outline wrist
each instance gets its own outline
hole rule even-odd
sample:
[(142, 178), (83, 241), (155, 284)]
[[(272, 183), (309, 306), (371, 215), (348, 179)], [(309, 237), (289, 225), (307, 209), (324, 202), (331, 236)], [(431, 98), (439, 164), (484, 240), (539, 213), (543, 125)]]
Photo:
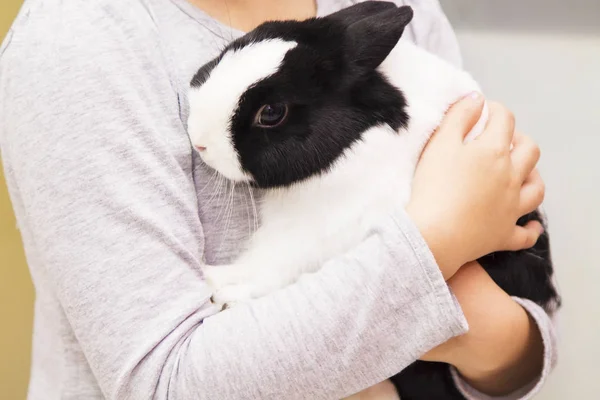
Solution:
[(462, 246), (453, 245), (455, 242), (454, 235), (446, 231), (445, 227), (434, 219), (429, 213), (421, 211), (410, 203), (406, 206), (406, 212), (417, 228), (434, 257), (439, 268), (445, 280), (449, 280), (462, 265), (466, 262), (459, 253)]

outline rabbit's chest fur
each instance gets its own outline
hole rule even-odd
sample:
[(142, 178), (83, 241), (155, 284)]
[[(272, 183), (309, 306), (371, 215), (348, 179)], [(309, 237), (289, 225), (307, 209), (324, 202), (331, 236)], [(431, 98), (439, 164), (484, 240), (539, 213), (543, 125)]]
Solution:
[(261, 211), (262, 226), (251, 242), (249, 250), (254, 246), (260, 246), (262, 240), (282, 244), (278, 249), (287, 259), (289, 254), (296, 254), (294, 258), (282, 262), (296, 269), (296, 274), (312, 270), (328, 259), (354, 246), (376, 227), (378, 222), (390, 214), (394, 208), (405, 204), (410, 194), (410, 183), (414, 166), (408, 153), (407, 137), (396, 134), (388, 126), (373, 127), (365, 133), (363, 140), (353, 145), (331, 170), (326, 173), (285, 189), (268, 191), (262, 200)]
[(218, 289), (213, 299), (217, 302), (222, 299), (229, 303), (261, 296), (293, 282), (302, 274), (316, 271), (327, 261), (350, 250), (362, 241), (393, 213), (395, 208), (405, 206), (410, 194), (410, 184), (415, 165), (408, 149), (408, 135), (399, 135), (387, 126), (378, 126), (366, 131), (363, 140), (354, 144), (329, 171), (287, 188), (266, 190), (261, 199), (259, 209), (261, 224), (238, 259), (234, 264), (207, 269), (207, 279)]

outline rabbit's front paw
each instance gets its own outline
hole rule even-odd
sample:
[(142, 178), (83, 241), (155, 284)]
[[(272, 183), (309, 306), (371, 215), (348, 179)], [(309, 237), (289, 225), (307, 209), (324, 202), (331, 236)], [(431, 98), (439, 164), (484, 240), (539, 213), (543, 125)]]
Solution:
[(203, 271), (205, 280), (211, 287), (213, 291), (217, 291), (221, 288), (226, 286), (240, 284), (245, 280), (245, 275), (243, 269), (239, 266), (235, 264), (230, 265), (212, 266), (207, 266)]
[(245, 284), (234, 284), (221, 287), (212, 294), (211, 301), (215, 304), (221, 306), (222, 309), (230, 308), (238, 304), (251, 300), (253, 291), (251, 285)]

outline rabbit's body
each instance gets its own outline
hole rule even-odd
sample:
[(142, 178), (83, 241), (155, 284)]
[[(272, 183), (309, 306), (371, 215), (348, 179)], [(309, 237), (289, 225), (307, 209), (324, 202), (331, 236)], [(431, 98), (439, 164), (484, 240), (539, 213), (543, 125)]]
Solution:
[[(469, 75), (437, 57), (400, 38), (413, 15), (409, 7), (397, 8), (393, 3), (370, 1), (353, 6), (327, 17), (300, 22), (269, 22), (229, 45), (220, 56), (200, 69), (192, 81), (189, 127), (191, 140), (206, 163), (234, 182), (244, 182), (264, 189), (259, 203), (260, 225), (239, 257), (230, 265), (208, 267), (204, 274), (215, 290), (214, 299), (220, 303), (234, 303), (261, 296), (294, 282), (301, 274), (317, 270), (327, 261), (352, 249), (389, 220), (397, 208), (404, 208), (409, 198), (413, 174), (422, 149), (452, 103), (479, 87)], [(552, 282), (552, 267), (547, 234), (543, 234), (534, 248), (525, 251), (495, 253), (479, 260), (492, 277), (507, 293), (532, 300), (548, 310), (560, 303)], [(463, 398), (454, 387), (447, 365), (417, 362), (392, 378), (403, 400), (420, 399), (426, 400)], [(487, 107), (468, 138), (480, 133), (487, 119)], [(521, 218), (520, 225), (530, 219), (542, 220), (539, 212)]]
[[(398, 109), (398, 113), (406, 112), (410, 116), (407, 125), (394, 130), (387, 124), (373, 126), (361, 134), (361, 139), (355, 142), (337, 158), (333, 166), (326, 171), (286, 187), (269, 188), (264, 191), (259, 204), (260, 226), (251, 239), (246, 249), (233, 264), (207, 269), (206, 277), (216, 290), (213, 300), (220, 303), (242, 301), (263, 295), (291, 283), (303, 273), (312, 272), (321, 267), (323, 263), (353, 248), (381, 223), (389, 219), (395, 208), (405, 206), (409, 197), (413, 173), (422, 149), (450, 105), (464, 95), (480, 89), (470, 75), (456, 68), (407, 41), (401, 39), (378, 69), (391, 86), (401, 91), (409, 101), (405, 110)], [(480, 131), (486, 118), (482, 118), (473, 131), (473, 135)], [(280, 49), (293, 47), (279, 45)]]

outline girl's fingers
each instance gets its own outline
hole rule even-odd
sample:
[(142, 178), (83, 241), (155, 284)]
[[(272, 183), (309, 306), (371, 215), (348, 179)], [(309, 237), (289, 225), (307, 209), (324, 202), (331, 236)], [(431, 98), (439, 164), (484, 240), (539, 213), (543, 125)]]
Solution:
[(543, 225), (538, 221), (530, 221), (524, 226), (515, 226), (513, 233), (506, 245), (506, 251), (517, 251), (527, 249), (533, 247), (542, 233), (543, 233)]
[(432, 139), (440, 132), (444, 132), (444, 139), (453, 140), (451, 141), (463, 143), (464, 138), (473, 128), (480, 118), (483, 110), (484, 102), (483, 96), (480, 93), (474, 92), (466, 96), (450, 107), (440, 126), (436, 131)]
[(519, 176), (519, 178), (523, 183), (529, 177), (540, 159), (540, 150), (536, 143), (529, 137), (515, 132), (513, 143), (513, 149), (511, 153), (512, 162)]
[(521, 187), (519, 211), (520, 215), (524, 215), (534, 211), (542, 204), (545, 196), (545, 185), (538, 170), (534, 169)]
[(500, 104), (495, 102), (489, 102), (489, 118), (485, 129), (481, 136), (481, 138), (503, 149), (509, 149), (513, 139), (515, 124), (514, 115), (507, 108)]

